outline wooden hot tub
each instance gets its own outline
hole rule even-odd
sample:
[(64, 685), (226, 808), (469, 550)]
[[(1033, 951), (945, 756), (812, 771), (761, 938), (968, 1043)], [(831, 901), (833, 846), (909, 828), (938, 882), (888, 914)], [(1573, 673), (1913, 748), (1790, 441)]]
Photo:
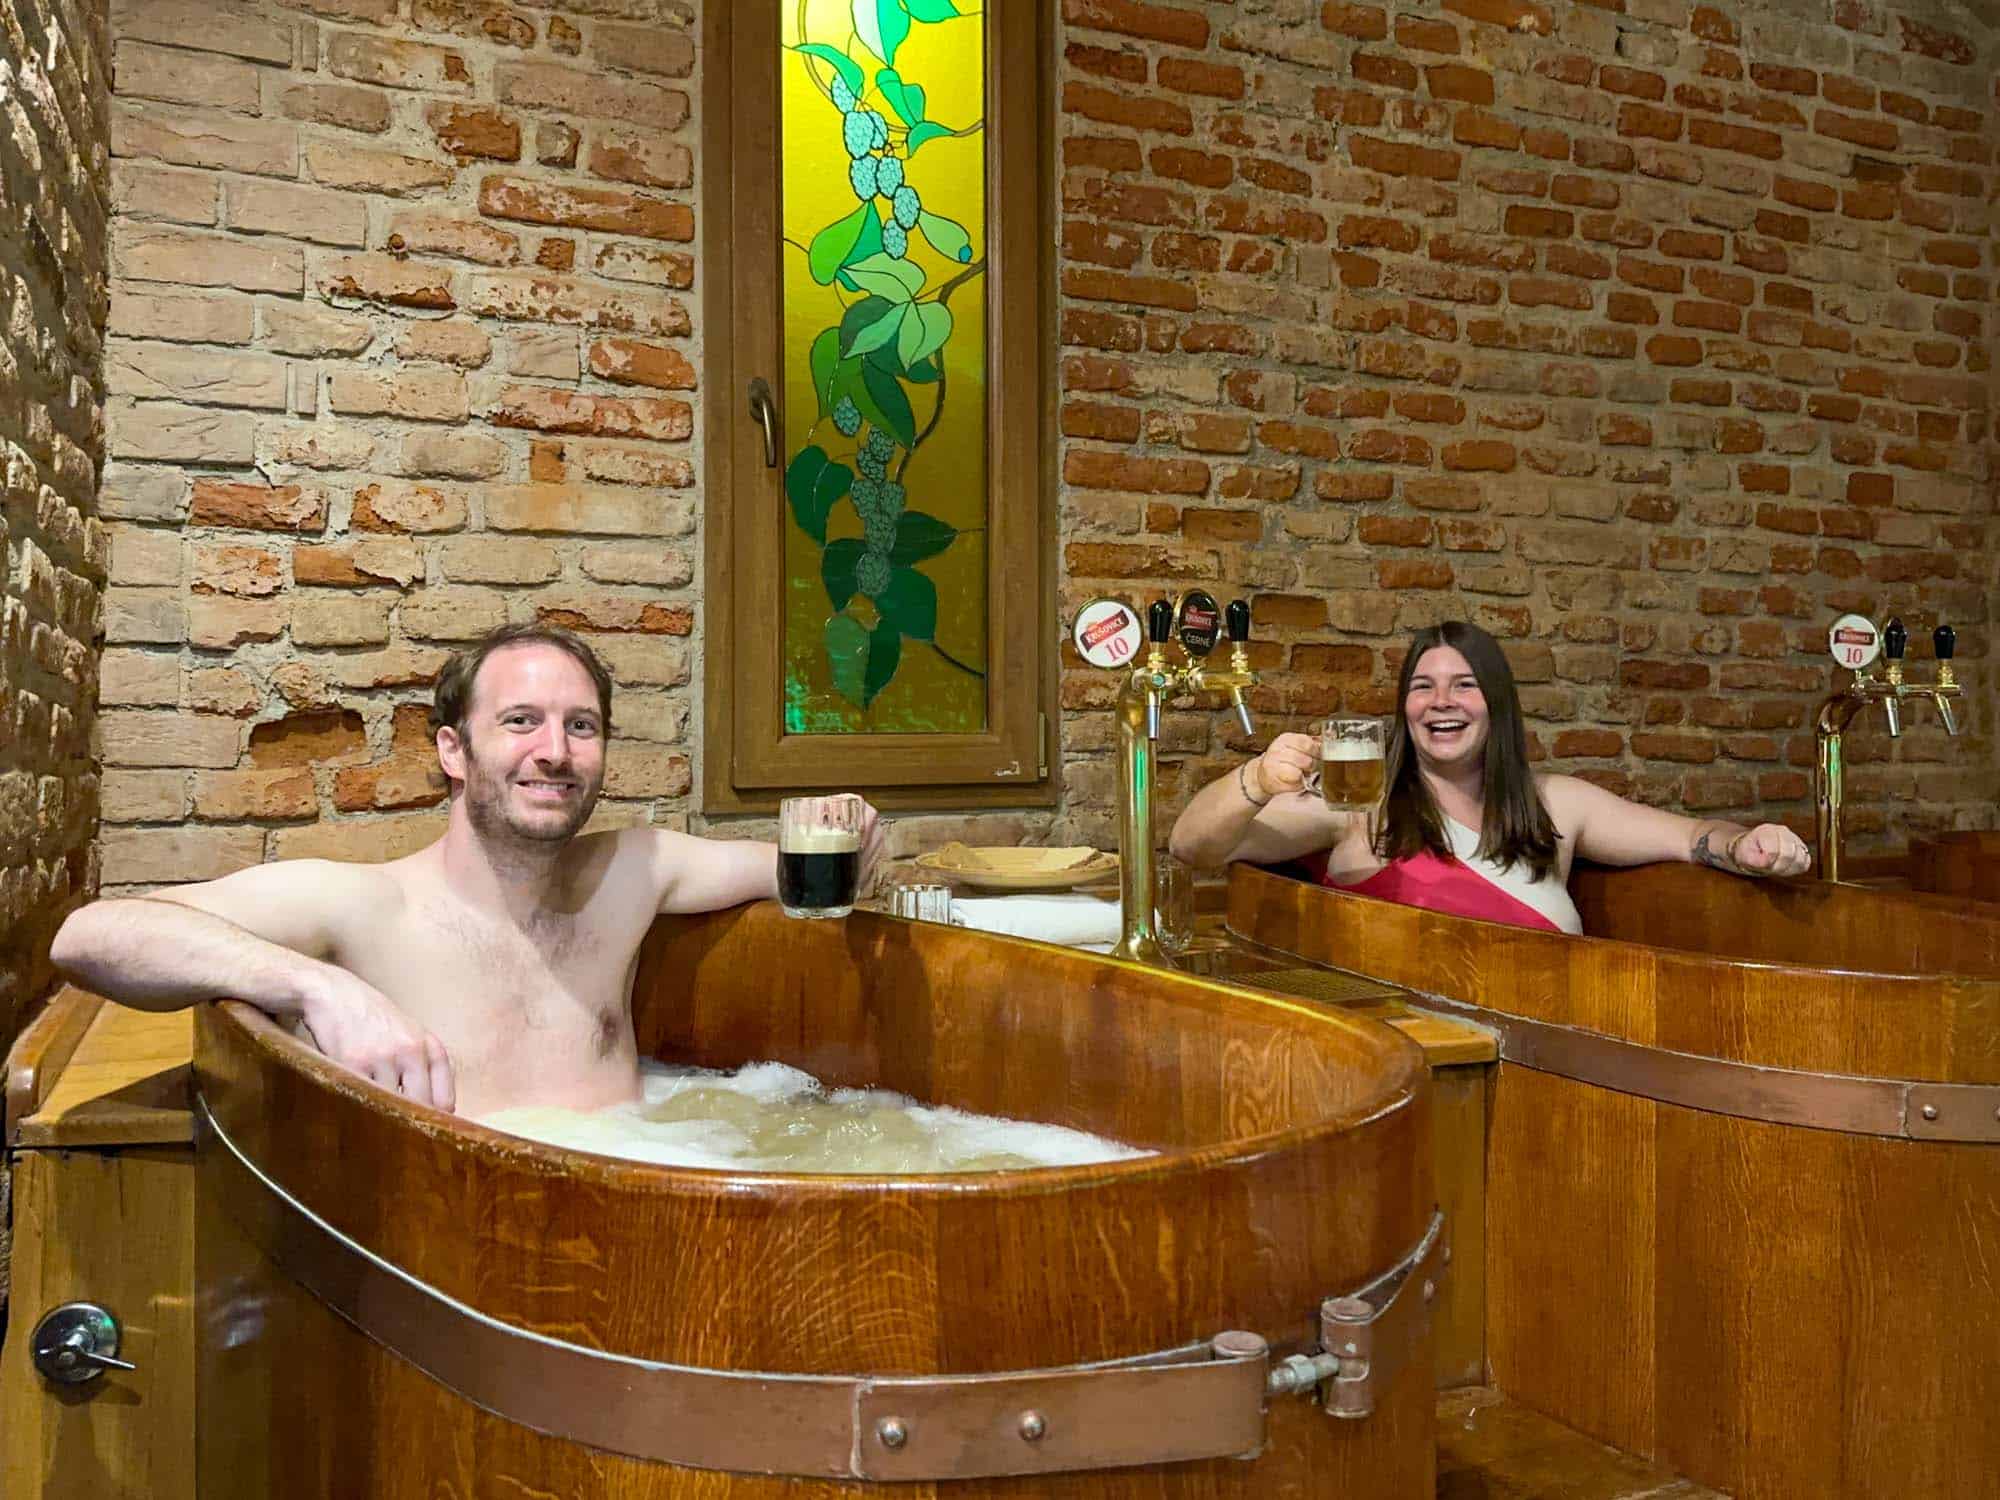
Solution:
[(1908, 859), (1911, 888), (1920, 892), (2000, 903), (2000, 832), (1954, 832), (1911, 841)]
[[(633, 1002), (641, 1054), (714, 1066), (775, 1057), (839, 1085), (885, 1086), (931, 1101), (1085, 1128), (1158, 1150), (1158, 1157), (1080, 1168), (909, 1178), (755, 1176), (657, 1167), (562, 1152), (408, 1105), (339, 1071), (245, 1006), (205, 1007), (197, 1021), (199, 1464), (203, 1497), (770, 1496), (898, 1495), (1215, 1497), (1313, 1493), (1429, 1499), (1433, 1485), (1433, 1383), (1424, 1304), (1438, 1274), (1424, 1071), (1418, 1049), (1386, 1028), (1204, 981), (957, 929), (858, 914), (844, 923), (790, 923), (767, 905), (657, 924), (643, 954)], [(1323, 1300), (1363, 1290), (1380, 1307), (1370, 1371), (1351, 1356), (1336, 1382), (1373, 1415), (1345, 1421), (1300, 1395), (1266, 1395), (1266, 1365), (1320, 1345)]]
[(1492, 1384), (1562, 1422), (1743, 1498), (1960, 1496), (2000, 1494), (2000, 1297), (2000, 909), (1808, 881), (1756, 883), (1680, 865), (1628, 871), (1579, 870), (1571, 882), (1589, 937), (1575, 938), (1420, 912), (1238, 866), (1231, 879), (1229, 927), (1246, 940), (1430, 994), (1442, 1009), (1490, 1023), (1502, 1038), (1487, 1135), (1486, 1338)]

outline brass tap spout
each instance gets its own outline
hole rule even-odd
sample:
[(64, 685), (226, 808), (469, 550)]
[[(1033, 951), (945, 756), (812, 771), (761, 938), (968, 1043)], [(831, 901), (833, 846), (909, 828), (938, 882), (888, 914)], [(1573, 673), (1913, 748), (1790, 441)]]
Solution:
[(1905, 682), (1903, 660), (1908, 635), (1900, 619), (1892, 619), (1881, 637), (1887, 660), (1883, 678), (1861, 669), (1844, 689), (1823, 701), (1814, 720), (1819, 762), (1816, 795), (1816, 874), (1822, 880), (1837, 881), (1842, 878), (1844, 831), (1844, 734), (1857, 714), (1873, 702), (1881, 702), (1892, 739), (1901, 735), (1901, 705), (1906, 699), (1932, 701), (1949, 736), (1958, 734), (1957, 716), (1951, 702), (1963, 694), (1950, 666), (1955, 647), (1955, 631), (1941, 624), (1932, 636), (1938, 663), (1936, 682), (1929, 685)]
[(1174, 627), (1174, 609), (1163, 599), (1148, 608), (1148, 633), (1152, 644), (1144, 664), (1130, 672), (1123, 682), (1116, 707), (1121, 752), (1120, 817), (1121, 936), (1111, 955), (1156, 964), (1167, 960), (1158, 940), (1154, 832), (1155, 751), (1161, 702), (1185, 692), (1227, 691), (1248, 734), (1252, 723), (1244, 693), (1259, 680), (1248, 662), (1249, 605), (1234, 601), (1226, 612), (1232, 645), (1230, 669), (1209, 671), (1201, 662), (1216, 641), (1215, 601), (1199, 591), (1192, 591), (1180, 601), (1181, 664), (1169, 665), (1165, 655), (1166, 642)]

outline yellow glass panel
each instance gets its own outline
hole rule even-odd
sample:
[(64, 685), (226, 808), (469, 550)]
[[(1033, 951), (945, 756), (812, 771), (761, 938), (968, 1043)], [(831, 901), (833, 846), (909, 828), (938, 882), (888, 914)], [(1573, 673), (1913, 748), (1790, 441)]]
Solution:
[(970, 733), (986, 729), (988, 656), (985, 18), (965, 0), (784, 0), (781, 117), (786, 515), (783, 588), (786, 727), (789, 733)]

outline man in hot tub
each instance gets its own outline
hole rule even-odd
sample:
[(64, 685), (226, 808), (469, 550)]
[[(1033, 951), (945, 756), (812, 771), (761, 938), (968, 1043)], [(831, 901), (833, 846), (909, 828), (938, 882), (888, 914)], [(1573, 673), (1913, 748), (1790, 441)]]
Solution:
[[(559, 628), (505, 626), (450, 659), (439, 674), (431, 718), (440, 766), (451, 787), (444, 836), (416, 854), (380, 865), (301, 859), (258, 865), (216, 880), (91, 904), (70, 915), (52, 945), (52, 960), (78, 983), (128, 1005), (162, 1011), (221, 996), (243, 999), (299, 1030), (330, 1058), (416, 1102), (475, 1115), (522, 1104), (593, 1108), (638, 1097), (639, 1077), (629, 1001), (638, 948), (656, 914), (706, 911), (777, 895), (775, 844), (712, 840), (646, 827), (579, 835), (602, 789), (613, 692), (609, 675), (585, 642)], [(880, 832), (872, 807), (864, 814), (863, 889), (880, 854)]]

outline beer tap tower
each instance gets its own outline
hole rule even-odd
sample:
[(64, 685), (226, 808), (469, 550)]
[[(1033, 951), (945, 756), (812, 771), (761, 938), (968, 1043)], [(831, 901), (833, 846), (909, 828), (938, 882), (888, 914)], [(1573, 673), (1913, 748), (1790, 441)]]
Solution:
[[(1905, 683), (1903, 662), (1908, 636), (1900, 618), (1893, 618), (1878, 637), (1872, 622), (1860, 615), (1847, 615), (1836, 621), (1830, 632), (1830, 645), (1836, 661), (1856, 671), (1852, 682), (1822, 703), (1815, 718), (1818, 755), (1816, 872), (1821, 880), (1841, 880), (1844, 794), (1843, 734), (1856, 715), (1872, 702), (1882, 703), (1891, 738), (1899, 738), (1902, 730), (1901, 706), (1906, 699), (1928, 699), (1934, 704), (1949, 736), (1958, 735), (1958, 723), (1952, 700), (1962, 695), (1954, 676), (1955, 630), (1941, 623), (1932, 634), (1937, 670), (1934, 684)], [(1888, 657), (1881, 679), (1869, 670), (1879, 651)]]
[[(1148, 651), (1143, 663), (1126, 674), (1116, 705), (1121, 757), (1120, 820), (1121, 936), (1111, 956), (1152, 963), (1164, 962), (1164, 951), (1158, 943), (1154, 854), (1155, 755), (1162, 703), (1182, 693), (1227, 692), (1246, 735), (1254, 732), (1245, 692), (1258, 681), (1246, 657), (1251, 614), (1247, 601), (1233, 600), (1225, 614), (1231, 650), (1229, 670), (1211, 670), (1203, 664), (1217, 642), (1221, 620), (1213, 597), (1193, 589), (1182, 596), (1177, 608), (1162, 598), (1147, 608)], [(1171, 665), (1166, 657), (1170, 638), (1177, 634), (1183, 659)], [(1078, 635), (1081, 642), (1084, 615), (1102, 606), (1093, 604), (1078, 616)]]

